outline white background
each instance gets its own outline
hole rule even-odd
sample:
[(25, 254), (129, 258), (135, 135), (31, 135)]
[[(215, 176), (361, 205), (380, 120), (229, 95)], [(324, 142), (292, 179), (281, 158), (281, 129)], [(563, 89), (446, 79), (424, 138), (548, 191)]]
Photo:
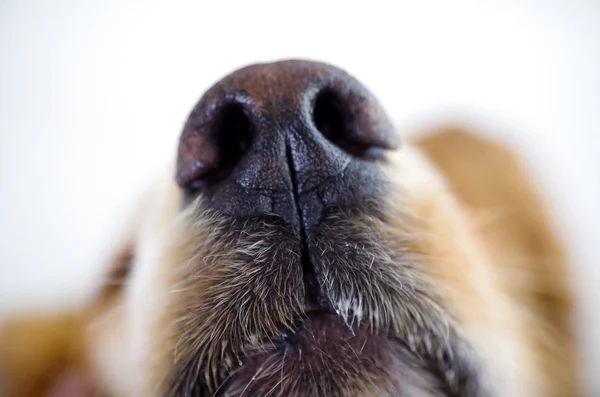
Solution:
[[(538, 176), (576, 267), (576, 288), (585, 303), (579, 315), (590, 387), (600, 365), (600, 319), (595, 309), (600, 285), (599, 240), (600, 160), (600, 1), (530, 1), (465, 3), (453, 1), (296, 1), (197, 1), (193, 2), (42, 0), (0, 2), (0, 314), (27, 308), (75, 303), (85, 296), (121, 219), (152, 175), (165, 166), (174, 154), (178, 134), (189, 109), (208, 86), (224, 74), (244, 64), (289, 57), (308, 57), (341, 65), (364, 82), (384, 104), (402, 132), (415, 131), (424, 126), (447, 121), (478, 126), (483, 132), (514, 143), (526, 156)], [(597, 381), (594, 394), (600, 395)]]

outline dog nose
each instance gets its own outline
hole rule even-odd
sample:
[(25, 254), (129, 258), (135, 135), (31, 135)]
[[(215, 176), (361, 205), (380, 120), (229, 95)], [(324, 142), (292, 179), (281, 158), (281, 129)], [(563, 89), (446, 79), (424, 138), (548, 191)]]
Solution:
[(294, 60), (245, 67), (225, 77), (206, 92), (190, 114), (180, 138), (176, 178), (189, 203), (198, 196), (209, 207), (237, 218), (246, 218), (263, 215), (277, 215), (289, 224), (309, 231), (327, 207), (355, 205), (376, 194), (379, 182), (378, 167), (384, 150), (397, 148), (399, 141), (383, 109), (369, 91), (355, 79), (340, 69), (323, 63)]

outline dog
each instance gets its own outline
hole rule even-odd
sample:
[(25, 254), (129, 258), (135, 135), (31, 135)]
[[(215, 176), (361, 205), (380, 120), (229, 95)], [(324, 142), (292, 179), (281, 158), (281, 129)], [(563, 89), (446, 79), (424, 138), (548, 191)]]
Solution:
[(573, 300), (565, 256), (528, 174), (508, 148), (459, 128), (432, 131), (411, 141), (400, 140), (381, 105), (359, 81), (337, 67), (312, 61), (291, 60), (248, 66), (231, 73), (208, 90), (192, 110), (182, 132), (175, 165), (146, 195), (128, 222), (128, 232), (107, 262), (106, 273), (90, 303), (81, 311), (13, 319), (4, 325), (0, 353), (2, 376), (8, 396), (165, 396), (400, 396), (404, 397), (581, 396), (577, 348), (573, 330)]

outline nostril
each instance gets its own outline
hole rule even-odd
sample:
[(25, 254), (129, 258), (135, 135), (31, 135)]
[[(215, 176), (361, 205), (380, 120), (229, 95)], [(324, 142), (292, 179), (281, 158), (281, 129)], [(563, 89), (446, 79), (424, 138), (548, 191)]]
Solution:
[(186, 137), (182, 142), (178, 167), (178, 181), (188, 194), (193, 194), (224, 179), (230, 174), (251, 145), (253, 139), (254, 131), (252, 123), (241, 104), (237, 103), (231, 103), (223, 106), (210, 116), (210, 122), (204, 123), (190, 134), (185, 134), (181, 137)]
[(356, 131), (357, 127), (350, 107), (338, 93), (331, 89), (324, 89), (318, 93), (314, 101), (313, 116), (313, 120), (316, 127), (328, 140), (349, 154), (361, 158), (373, 158), (375, 153), (372, 145), (359, 139), (360, 132)]
[(233, 103), (224, 107), (218, 117), (213, 133), (215, 137), (217, 146), (221, 156), (220, 173), (223, 178), (228, 175), (246, 152), (252, 142), (253, 136), (253, 130), (251, 121), (240, 104)]
[(343, 105), (339, 97), (333, 91), (327, 90), (322, 90), (317, 96), (314, 103), (313, 116), (315, 125), (320, 132), (331, 141), (336, 144), (342, 143), (348, 134), (347, 128), (348, 118), (343, 109)]

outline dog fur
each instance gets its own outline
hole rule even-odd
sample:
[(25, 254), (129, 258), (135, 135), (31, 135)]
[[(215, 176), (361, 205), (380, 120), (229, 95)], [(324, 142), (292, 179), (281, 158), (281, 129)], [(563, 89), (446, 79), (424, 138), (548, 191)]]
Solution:
[[(302, 317), (302, 269), (291, 265), (290, 257), (297, 255), (297, 237), (280, 226), (276, 219), (260, 219), (239, 223), (203, 207), (200, 197), (182, 211), (180, 191), (170, 179), (161, 182), (147, 196), (130, 223), (130, 232), (111, 260), (93, 303), (81, 312), (64, 315), (15, 318), (3, 327), (0, 349), (2, 375), (8, 396), (49, 396), (74, 379), (84, 385), (74, 396), (195, 396), (201, 382), (210, 392), (224, 395), (455, 396), (504, 396), (575, 397), (581, 395), (576, 341), (573, 336), (573, 305), (568, 267), (541, 200), (517, 158), (503, 146), (458, 128), (431, 132), (387, 154), (381, 199), (364, 209), (342, 208), (326, 212), (327, 226), (313, 242), (322, 253), (325, 288), (336, 313), (313, 316), (303, 326), (319, 331), (321, 322), (330, 323), (326, 341), (316, 337), (317, 345), (328, 351), (301, 351), (306, 335), (295, 328)], [(280, 339), (293, 338), (296, 347), (277, 354)], [(323, 375), (305, 369), (313, 364)]]

